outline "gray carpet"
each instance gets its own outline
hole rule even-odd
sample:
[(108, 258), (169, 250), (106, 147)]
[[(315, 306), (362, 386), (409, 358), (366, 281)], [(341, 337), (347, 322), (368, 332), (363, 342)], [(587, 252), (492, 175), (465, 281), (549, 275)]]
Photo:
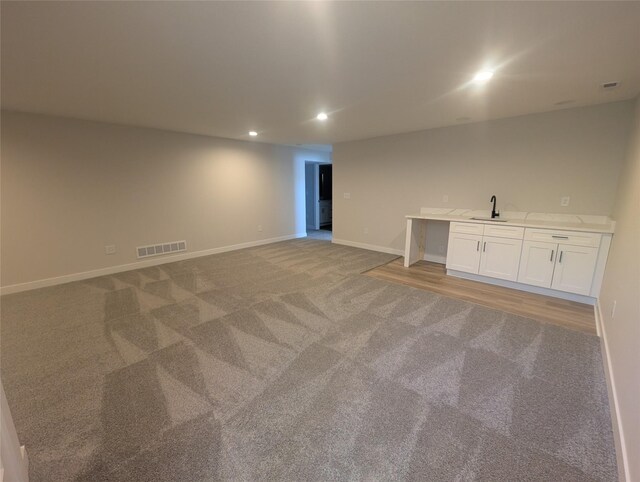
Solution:
[(29, 450), (33, 481), (60, 481), (361, 480), (614, 481), (617, 472), (599, 342), (598, 338), (434, 294), (365, 277), (358, 274), (390, 260), (392, 256), (310, 239), (300, 239), (2, 297), (2, 378), (21, 440)]

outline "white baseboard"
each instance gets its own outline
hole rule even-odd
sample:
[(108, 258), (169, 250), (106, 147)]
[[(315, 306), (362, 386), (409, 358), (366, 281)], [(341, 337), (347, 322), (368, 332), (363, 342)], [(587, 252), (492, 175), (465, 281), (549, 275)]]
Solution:
[(20, 451), (22, 459), (23, 473), (26, 474), (26, 478), (24, 482), (28, 482), (29, 480), (29, 463), (28, 454), (25, 446), (23, 444), (20, 448)]
[(601, 344), (603, 352), (603, 357), (604, 371), (608, 390), (610, 406), (612, 409), (612, 425), (618, 465), (619, 478), (621, 482), (631, 482), (628, 461), (628, 456), (625, 443), (624, 431), (621, 419), (615, 381), (610, 358), (606, 331), (600, 305), (598, 300), (594, 307), (597, 331), (601, 339)]
[(332, 241), (335, 244), (343, 245), (380, 252), (402, 256), (404, 255), (404, 250), (369, 244), (333, 238)]
[(82, 280), (137, 269), (205, 256), (273, 243), (297, 238), (306, 237), (307, 232), (294, 234), (231, 245), (210, 249), (184, 253), (170, 256), (166, 256), (93, 270), (23, 283), (16, 284), (0, 287), (0, 295), (15, 293)]

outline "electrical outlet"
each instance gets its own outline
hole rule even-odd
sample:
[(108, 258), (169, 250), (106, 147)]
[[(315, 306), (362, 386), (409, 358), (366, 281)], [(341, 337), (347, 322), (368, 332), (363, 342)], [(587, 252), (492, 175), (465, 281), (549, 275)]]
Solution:
[(105, 249), (105, 254), (107, 255), (111, 255), (116, 253), (116, 245), (107, 245), (103, 248)]
[(564, 196), (566, 197), (561, 197), (560, 204), (562, 207), (566, 207), (569, 206), (570, 202), (570, 197), (568, 196)]
[(438, 253), (440, 254), (444, 254), (445, 250), (445, 246), (443, 245), (439, 245), (438, 248)]
[(611, 313), (611, 318), (613, 319), (615, 317), (615, 313), (616, 309), (617, 301), (614, 300), (612, 304)]
[(363, 230), (363, 231), (365, 235), (368, 234), (369, 234), (369, 230), (368, 227), (365, 227)]
[(445, 194), (445, 195), (442, 196), (442, 202), (444, 203), (448, 203), (449, 201), (449, 196)]
[(346, 192), (343, 195), (344, 199), (349, 199), (351, 198), (351, 194)]
[(257, 230), (259, 231), (257, 232), (262, 232), (263, 230), (262, 225), (258, 225)]

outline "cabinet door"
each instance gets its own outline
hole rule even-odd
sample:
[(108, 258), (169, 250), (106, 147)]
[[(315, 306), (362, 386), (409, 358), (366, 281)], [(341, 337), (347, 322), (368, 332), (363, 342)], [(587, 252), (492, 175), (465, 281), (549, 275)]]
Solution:
[(557, 290), (585, 295), (589, 295), (593, 279), (597, 258), (598, 249), (593, 247), (588, 247), (561, 245), (559, 248), (559, 252), (553, 277), (552, 288)]
[(457, 233), (450, 233), (449, 237), (446, 267), (448, 269), (478, 274), (480, 259), (480, 249), (482, 240), (482, 236), (478, 235), (463, 234)]
[(534, 241), (524, 241), (517, 280), (518, 282), (547, 288), (551, 287), (554, 270), (555, 260), (557, 255), (558, 245), (553, 243), (540, 242)]
[(516, 281), (518, 276), (518, 271), (522, 246), (522, 240), (484, 236), (482, 241), (481, 256), (479, 271), (480, 275), (512, 281)]

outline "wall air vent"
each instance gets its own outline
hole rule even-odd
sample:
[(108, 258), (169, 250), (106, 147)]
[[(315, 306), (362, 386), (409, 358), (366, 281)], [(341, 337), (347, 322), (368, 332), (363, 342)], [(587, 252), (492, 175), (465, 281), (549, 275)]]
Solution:
[(186, 251), (186, 240), (179, 241), (169, 242), (153, 245), (143, 246), (136, 248), (138, 258), (143, 258), (173, 253), (177, 252)]
[(617, 81), (610, 81), (612, 82), (607, 82), (602, 84), (602, 88), (605, 90), (608, 90), (613, 89), (619, 86), (619, 82)]

